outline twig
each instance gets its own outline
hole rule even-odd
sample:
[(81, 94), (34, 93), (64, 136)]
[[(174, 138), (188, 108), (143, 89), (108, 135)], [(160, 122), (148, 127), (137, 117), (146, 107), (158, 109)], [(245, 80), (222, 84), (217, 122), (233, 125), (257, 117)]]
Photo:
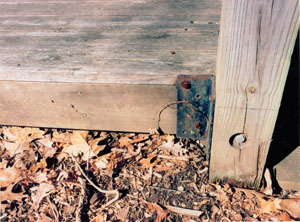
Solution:
[(50, 200), (49, 196), (49, 194), (46, 198), (50, 205), (51, 210), (54, 216), (56, 222), (59, 222), (58, 217), (58, 215), (59, 217), (58, 212), (56, 208)]
[(142, 147), (140, 146), (139, 145), (137, 151), (134, 151), (127, 147), (128, 153), (134, 156), (137, 156), (141, 151)]
[(111, 194), (115, 195), (115, 197), (104, 205), (103, 204), (102, 208), (105, 208), (113, 203), (118, 200), (120, 195), (118, 190), (113, 190), (107, 191), (109, 190), (104, 190), (99, 187), (90, 180), (84, 172), (80, 166), (80, 165), (73, 155), (71, 153), (71, 156), (73, 159), (78, 168), (81, 173), (90, 184), (98, 191), (105, 194)]
[(81, 221), (80, 217), (83, 206), (84, 201), (85, 193), (86, 184), (84, 182), (82, 178), (78, 178), (79, 180), (80, 185), (79, 184), (75, 184), (79, 186), (80, 186), (81, 189), (81, 193), (79, 201), (77, 210), (76, 211), (76, 220), (74, 221), (79, 222)]
[(153, 171), (153, 167), (151, 166), (149, 170), (150, 184), (151, 185), (152, 185), (152, 181)]
[(184, 215), (196, 217), (200, 217), (203, 213), (203, 211), (201, 211), (190, 209), (183, 208), (171, 206), (170, 205), (166, 205), (168, 206), (164, 206), (168, 209), (173, 212)]
[(153, 189), (157, 189), (166, 191), (175, 192), (179, 192), (184, 193), (195, 196), (196, 197), (202, 199), (208, 199), (209, 197), (200, 196), (190, 193), (186, 191), (183, 191), (171, 189), (161, 187), (153, 186), (148, 186)]
[(125, 195), (131, 198), (138, 199), (140, 198), (138, 197), (136, 197), (129, 194)]
[(195, 158), (192, 156), (176, 156), (162, 155), (158, 155), (157, 157), (164, 159), (180, 160), (187, 161), (190, 159)]

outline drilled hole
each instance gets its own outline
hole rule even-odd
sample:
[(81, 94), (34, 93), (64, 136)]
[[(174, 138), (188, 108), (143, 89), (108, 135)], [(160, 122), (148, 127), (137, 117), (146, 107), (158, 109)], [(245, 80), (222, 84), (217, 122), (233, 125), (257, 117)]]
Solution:
[(232, 135), (229, 139), (229, 143), (232, 147), (236, 148), (240, 148), (240, 149), (242, 148), (242, 144), (246, 143), (247, 141), (247, 135), (243, 133), (239, 133)]

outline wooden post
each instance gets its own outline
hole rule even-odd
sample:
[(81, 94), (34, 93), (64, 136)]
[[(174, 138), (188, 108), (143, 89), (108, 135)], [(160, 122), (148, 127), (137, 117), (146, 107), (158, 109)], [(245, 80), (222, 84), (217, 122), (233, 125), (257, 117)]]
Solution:
[(223, 0), (222, 5), (220, 34), (216, 78), (216, 104), (210, 165), (210, 181), (225, 180), (230, 180), (244, 183), (251, 186), (257, 187), (261, 180), (266, 158), (273, 132), (289, 67), (292, 52), (299, 26), (299, 11), (298, 0)]

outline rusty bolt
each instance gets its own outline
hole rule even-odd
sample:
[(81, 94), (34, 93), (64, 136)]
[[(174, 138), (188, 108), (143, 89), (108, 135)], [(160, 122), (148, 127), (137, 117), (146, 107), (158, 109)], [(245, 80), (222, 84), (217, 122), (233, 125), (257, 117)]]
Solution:
[(186, 89), (190, 89), (191, 87), (191, 82), (189, 81), (183, 81), (182, 83), (181, 81), (181, 86)]
[(203, 126), (204, 125), (200, 122), (195, 122), (194, 126), (195, 126), (196, 129), (201, 129)]
[(247, 87), (249, 88), (247, 89), (249, 93), (254, 94), (256, 92), (256, 88), (252, 86), (249, 86), (251, 87)]

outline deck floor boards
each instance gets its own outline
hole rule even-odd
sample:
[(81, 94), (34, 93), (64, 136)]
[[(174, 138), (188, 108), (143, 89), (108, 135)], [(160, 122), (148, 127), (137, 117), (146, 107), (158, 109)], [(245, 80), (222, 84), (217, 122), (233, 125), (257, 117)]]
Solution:
[(8, 2), (0, 0), (0, 80), (29, 81), (101, 83), (152, 84), (164, 84), (171, 85), (175, 83), (177, 75), (182, 74), (194, 75), (210, 73), (214, 74), (215, 70), (221, 2), (204, 0), (181, 1), (167, 0), (162, 1), (144, 0), (127, 1), (123, 0), (105, 1), (101, 0), (87, 1), (72, 0), (58, 1), (34, 0), (13, 0)]

